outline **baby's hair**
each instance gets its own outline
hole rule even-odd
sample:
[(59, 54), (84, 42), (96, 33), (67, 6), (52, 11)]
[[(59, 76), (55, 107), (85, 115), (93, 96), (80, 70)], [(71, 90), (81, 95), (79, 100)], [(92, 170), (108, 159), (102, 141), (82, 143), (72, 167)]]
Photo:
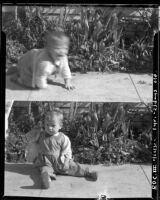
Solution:
[(51, 119), (53, 119), (53, 117), (59, 118), (58, 119), (61, 125), (63, 124), (63, 113), (59, 108), (55, 108), (52, 110), (47, 112), (45, 116), (46, 121), (47, 119), (46, 120), (47, 116), (51, 116)]
[(53, 32), (48, 32), (46, 36), (46, 46), (60, 46), (66, 44), (64, 45), (69, 46), (69, 39), (67, 35), (62, 31), (51, 31)]

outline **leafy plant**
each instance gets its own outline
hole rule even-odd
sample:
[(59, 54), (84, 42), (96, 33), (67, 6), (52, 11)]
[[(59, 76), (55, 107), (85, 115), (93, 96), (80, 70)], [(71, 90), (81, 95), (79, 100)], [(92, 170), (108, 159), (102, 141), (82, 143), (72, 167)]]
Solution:
[(12, 63), (17, 63), (19, 59), (26, 51), (26, 49), (23, 44), (21, 44), (16, 40), (7, 40), (6, 47), (6, 58), (8, 62), (8, 64), (10, 63), (14, 64)]

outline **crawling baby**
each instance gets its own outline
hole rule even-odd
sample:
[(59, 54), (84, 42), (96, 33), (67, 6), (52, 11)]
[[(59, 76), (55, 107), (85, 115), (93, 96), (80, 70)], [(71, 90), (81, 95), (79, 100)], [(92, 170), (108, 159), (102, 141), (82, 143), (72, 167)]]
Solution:
[(10, 79), (13, 81), (15, 81), (22, 85), (33, 88), (37, 88), (42, 89), (47, 87), (49, 82), (50, 82), (49, 76), (53, 74), (59, 74), (64, 78), (64, 82), (65, 88), (69, 90), (74, 88), (71, 83), (71, 77), (72, 79), (71, 73), (68, 62), (68, 57), (67, 57), (69, 46), (69, 39), (65, 34), (64, 32), (60, 31), (55, 31), (53, 32), (49, 32), (46, 36), (46, 43), (44, 48), (40, 49), (33, 49), (24, 54), (20, 59), (17, 66), (17, 74)]

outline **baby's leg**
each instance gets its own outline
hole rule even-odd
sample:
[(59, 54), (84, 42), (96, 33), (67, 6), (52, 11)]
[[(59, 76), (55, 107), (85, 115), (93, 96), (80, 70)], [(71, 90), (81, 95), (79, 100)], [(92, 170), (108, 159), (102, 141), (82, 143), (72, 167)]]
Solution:
[(85, 176), (85, 171), (87, 170), (80, 165), (80, 164), (75, 162), (71, 159), (69, 162), (69, 167), (67, 171), (65, 173), (72, 176), (83, 177)]
[(35, 83), (36, 87), (40, 88), (38, 89), (43, 89), (47, 88), (48, 84), (47, 83), (47, 77), (45, 76), (40, 76), (35, 78)]
[(39, 164), (39, 169), (41, 174), (42, 184), (42, 185), (44, 189), (48, 189), (50, 187), (51, 179), (51, 178), (55, 180), (56, 178), (55, 172), (53, 166), (51, 162), (52, 161), (50, 157), (45, 156), (41, 155), (43, 156), (39, 156), (39, 160), (41, 164), (40, 166)]
[(20, 75), (18, 66), (14, 67), (11, 68), (13, 68), (11, 71), (11, 69), (5, 74), (8, 75), (12, 75), (10, 79), (12, 82), (17, 83), (21, 85), (23, 84), (20, 78)]
[(6, 75), (12, 75), (18, 73), (18, 69), (17, 66), (13, 66), (9, 68), (6, 70)]
[(43, 166), (39, 168), (40, 170), (42, 183), (42, 187), (45, 189), (48, 189), (50, 186), (51, 182), (51, 178), (54, 179), (56, 179), (56, 174), (55, 176), (54, 171), (52, 167), (53, 166)]
[(18, 77), (19, 77), (17, 73), (14, 73), (10, 78), (11, 81), (15, 83), (17, 83), (17, 81)]
[(11, 76), (10, 80), (15, 83), (19, 85), (27, 88), (30, 89), (32, 88), (30, 84), (26, 83), (23, 81), (22, 80), (19, 76), (18, 74), (13, 74), (15, 75)]
[(22, 79), (19, 74), (18, 72), (16, 73), (12, 75), (11, 74), (10, 80), (15, 83), (19, 85), (23, 86), (30, 89), (32, 88), (31, 83), (30, 85), (29, 81), (27, 82), (23, 80)]
[(86, 177), (90, 178), (95, 181), (97, 180), (97, 172), (94, 171), (90, 172), (89, 173), (89, 169), (88, 167), (84, 167), (78, 163), (75, 162), (71, 159), (69, 162), (69, 166), (68, 170), (65, 171), (64, 174), (72, 176), (81, 177)]

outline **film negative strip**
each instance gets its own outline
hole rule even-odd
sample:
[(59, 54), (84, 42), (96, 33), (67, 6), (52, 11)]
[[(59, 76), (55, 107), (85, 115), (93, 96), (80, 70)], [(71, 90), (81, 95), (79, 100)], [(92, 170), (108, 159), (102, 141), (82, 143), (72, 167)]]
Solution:
[[(94, 157), (99, 150), (101, 152), (103, 148), (100, 148), (101, 145), (98, 144), (109, 141), (110, 140), (108, 135), (103, 133), (104, 135), (102, 136), (102, 126), (105, 114), (107, 113), (105, 120), (106, 120), (107, 131), (113, 135), (117, 133), (117, 130), (125, 134), (127, 132), (130, 134), (129, 138), (134, 137), (135, 132), (140, 132), (140, 129), (142, 129), (142, 125), (138, 126), (137, 124), (142, 124), (142, 121), (145, 121), (145, 125), (147, 126), (147, 137), (146, 141), (152, 141), (152, 177), (149, 176), (151, 171), (149, 166), (149, 175), (145, 172), (145, 167), (140, 164), (138, 169), (134, 171), (136, 176), (138, 176), (138, 172), (144, 172), (142, 174), (145, 175), (144, 179), (148, 181), (147, 189), (145, 190), (144, 182), (137, 178), (137, 180), (134, 179), (134, 174), (129, 174), (126, 169), (126, 174), (125, 171), (120, 183), (117, 177), (119, 177), (118, 174), (111, 178), (109, 176), (105, 176), (115, 170), (106, 171), (104, 177), (106, 177), (106, 181), (101, 177), (101, 183), (99, 183), (103, 187), (102, 192), (100, 187), (96, 197), (93, 197), (101, 200), (114, 199), (114, 189), (117, 193), (116, 199), (120, 197), (122, 199), (123, 195), (128, 199), (132, 198), (133, 199), (137, 193), (141, 194), (141, 198), (136, 196), (136, 199), (143, 199), (143, 192), (144, 189), (144, 198), (147, 196), (148, 199), (159, 199), (159, 182), (158, 182), (159, 177), (159, 107), (158, 107), (158, 101), (159, 101), (159, 32), (156, 32), (155, 37), (154, 37), (154, 51), (153, 51), (153, 102), (151, 102), (151, 95), (146, 95), (147, 93), (143, 93), (145, 91), (142, 89), (144, 87), (138, 88), (138, 85), (145, 86), (145, 80), (138, 80), (136, 84), (135, 77), (134, 75), (128, 72), (127, 77), (125, 78), (126, 81), (126, 87), (128, 82), (128, 87), (130, 83), (132, 90), (137, 97), (133, 101), (130, 101), (132, 99), (132, 94), (128, 92), (128, 96), (126, 95), (126, 100), (125, 97), (125, 90), (120, 92), (122, 95), (121, 101), (117, 97), (119, 104), (116, 104), (116, 102), (112, 102), (113, 99), (116, 100), (116, 99), (108, 98), (106, 103), (105, 100), (107, 98), (107, 92), (102, 91), (104, 94), (102, 100), (97, 100), (100, 99), (100, 94), (99, 97), (91, 99), (89, 96), (85, 99), (81, 97), (87, 95), (87, 93), (81, 93), (82, 95), (79, 95), (78, 99), (76, 95), (73, 99), (74, 93), (72, 98), (69, 97), (66, 101), (62, 99), (61, 95), (57, 95), (55, 100), (51, 101), (47, 99), (51, 93), (46, 97), (45, 95), (48, 95), (46, 92), (44, 96), (46, 98), (46, 101), (40, 101), (40, 95), (37, 95), (33, 102), (33, 98), (29, 98), (30, 96), (24, 95), (28, 92), (22, 94), (25, 96), (24, 101), (17, 100), (22, 96), (18, 93), (18, 96), (14, 90), (12, 94), (8, 92), (8, 94), (11, 94), (11, 97), (14, 97), (14, 93), (16, 94), (16, 102), (12, 98), (12, 107), (14, 107), (14, 112), (18, 120), (17, 115), (20, 115), (24, 119), (23, 124), (20, 119), (20, 125), (25, 125), (27, 128), (26, 129), (36, 122), (41, 119), (41, 113), (43, 109), (51, 109), (52, 107), (59, 107), (61, 110), (64, 110), (65, 117), (73, 120), (76, 126), (76, 116), (83, 127), (75, 129), (75, 132), (79, 129), (75, 138), (81, 138), (85, 145), (85, 139), (81, 138), (81, 132), (86, 134), (86, 142), (89, 137), (90, 139), (88, 146), (82, 147), (79, 147), (79, 151), (87, 151), (85, 158), (83, 158), (83, 162), (86, 158), (88, 162), (93, 163), (95, 161), (87, 157), (89, 153), (88, 154), (90, 146), (98, 149), (97, 152), (95, 150), (92, 156)], [(66, 9), (66, 4), (36, 4), (36, 8), (43, 8), (51, 7), (48, 9), (50, 11), (44, 12), (43, 15), (45, 18), (48, 12), (49, 18), (60, 19), (59, 22), (62, 26), (64, 20), (70, 22), (69, 16), (71, 18), (74, 18), (73, 28), (78, 28), (78, 21), (82, 17), (86, 26), (83, 27), (84, 30), (80, 31), (88, 30), (88, 26), (85, 20), (87, 19), (84, 16), (88, 16), (91, 15), (90, 21), (92, 22), (93, 18), (101, 16), (102, 19), (105, 16), (105, 8), (107, 7), (108, 9), (107, 11), (110, 13), (112, 17), (106, 14), (106, 25), (108, 29), (105, 30), (112, 30), (111, 35), (109, 31), (107, 32), (107, 37), (111, 39), (115, 42), (115, 39), (117, 37), (117, 33), (120, 33), (115, 31), (116, 30), (116, 20), (118, 15), (112, 15), (112, 9), (114, 5), (108, 6), (104, 4), (103, 6), (92, 4), (91, 9), (89, 4), (83, 5), (79, 4), (77, 11), (74, 13), (72, 9), (75, 6), (76, 7), (78, 5), (72, 4), (71, 13), (67, 16), (67, 13), (71, 12)], [(129, 28), (134, 17), (134, 21), (136, 23), (141, 18), (143, 8), (148, 8), (148, 13), (151, 13), (150, 8), (155, 8), (158, 9), (157, 5), (142, 5), (139, 13), (140, 17), (135, 16), (135, 17), (131, 16), (130, 17), (126, 16), (119, 21), (120, 24), (128, 24), (128, 27), (125, 28)], [(134, 193), (136, 191), (132, 187), (135, 184), (131, 183), (124, 187), (120, 184), (128, 178), (136, 182), (137, 185), (139, 184), (139, 189), (143, 191)], [(14, 187), (16, 185), (12, 184), (11, 190), (6, 189), (9, 188), (9, 182), (8, 179), (5, 180), (5, 192), (12, 197), (14, 193), (9, 193), (11, 191), (15, 191), (16, 194), (18, 194), (18, 189)], [(105, 70), (108, 70), (114, 66), (120, 66), (114, 54), (112, 58), (110, 57), (109, 63), (107, 59), (108, 68), (106, 67)], [(15, 13), (14, 17), (17, 18), (17, 9), (20, 6), (35, 6), (35, 4), (14, 4), (13, 12)], [(120, 153), (121, 156), (115, 158), (121, 160), (121, 158), (127, 158), (128, 152), (123, 150), (122, 148)], [(126, 12), (128, 8), (134, 8), (136, 5), (122, 5), (122, 11), (125, 10), (123, 14)], [(83, 53), (87, 51), (87, 45), (91, 43), (85, 43), (79, 47)], [(145, 121), (146, 118), (144, 116), (149, 116), (148, 124), (151, 122), (150, 117), (152, 115), (152, 126), (148, 126), (146, 125), (147, 121)], [(109, 184), (108, 178), (112, 184), (114, 181), (121, 186), (118, 189), (116, 184), (112, 187)], [(66, 133), (69, 130), (69, 122), (65, 119)], [(152, 84), (148, 81), (148, 93), (150, 94)], [(93, 49), (97, 50), (99, 47), (97, 42), (94, 42)], [(125, 110), (130, 120), (125, 121), (124, 110)], [(17, 57), (14, 57), (14, 53), (16, 54), (17, 51), (13, 51), (12, 54), (8, 55), (17, 60)], [(70, 193), (68, 192), (68, 196), (69, 197), (69, 193), (72, 196), (76, 190), (74, 183), (72, 185), (75, 190)], [(27, 197), (31, 194), (27, 193), (27, 187), (24, 187), (24, 192)], [(93, 40), (96, 41), (99, 33), (95, 31), (96, 37), (93, 37)], [(90, 36), (84, 34), (84, 38), (81, 38), (82, 40), (77, 40), (83, 43), (83, 39)], [(83, 67), (82, 74), (85, 74), (88, 66), (85, 69), (85, 66)], [(127, 196), (125, 196), (125, 187), (126, 187), (126, 190), (131, 192)], [(10, 122), (6, 125), (7, 128), (9, 126), (13, 128), (13, 124)], [(80, 7), (84, 7), (83, 12), (77, 12)], [(112, 152), (111, 158), (108, 158), (112, 161), (114, 160), (114, 153)], [(9, 51), (11, 50), (11, 47), (14, 43), (7, 43), (7, 45), (10, 45), (10, 48), (7, 49)], [(133, 45), (135, 48), (131, 49), (137, 53), (138, 50), (136, 49), (138, 47)], [(12, 4), (4, 4), (4, 8), (6, 5), (12, 9)], [(116, 90), (115, 88), (113, 89), (110, 85), (111, 92), (113, 92), (113, 95)], [(148, 154), (148, 158), (150, 157), (150, 151), (147, 151), (144, 157)], [(99, 87), (99, 90), (97, 90), (95, 83), (95, 88), (92, 91), (100, 91), (101, 88)], [(83, 188), (82, 181), (80, 185), (80, 189), (83, 194), (82, 188)], [(105, 45), (108, 41), (110, 45), (110, 41), (104, 38)], [(97, 70), (103, 70), (103, 62), (101, 63), (101, 68)], [(92, 16), (95, 7), (96, 8), (95, 16)], [(98, 186), (95, 186), (95, 188), (92, 188), (92, 192), (95, 191)], [(37, 27), (35, 25), (38, 21), (35, 24), (32, 24), (33, 29)], [(75, 36), (80, 38), (80, 35), (83, 35), (78, 32), (78, 35)], [(143, 140), (144, 132), (142, 131), (142, 137), (140, 139)], [(80, 89), (79, 92), (83, 91), (86, 87)], [(20, 167), (18, 168), (21, 172), (24, 171)], [(79, 61), (75, 55), (74, 59), (77, 59), (77, 64)], [(56, 84), (54, 86), (61, 86), (61, 84)], [(89, 191), (91, 184), (87, 186)], [(13, 157), (18, 155), (14, 152)], [(100, 168), (100, 174), (102, 169), (103, 172), (104, 168)], [(52, 198), (53, 193), (50, 193), (50, 197)], [(83, 196), (86, 194), (87, 198), (90, 195), (86, 193)], [(10, 169), (8, 164), (6, 165), (8, 168), (5, 169)], [(53, 8), (58, 7), (58, 11)], [(88, 60), (91, 61), (92, 60), (92, 56)], [(77, 160), (81, 158), (75, 156)], [(147, 19), (147, 14), (145, 12), (143, 14), (146, 14), (146, 19)], [(33, 45), (34, 41), (32, 40), (31, 44)], [(66, 96), (70, 96), (68, 94), (64, 93)], [(9, 114), (6, 115), (6, 118), (9, 117)], [(42, 190), (42, 196), (45, 195)], [(15, 47), (21, 48), (22, 46), (17, 47), (16, 44)], [(25, 24), (27, 21), (21, 22)], [(114, 123), (115, 129), (112, 127)], [(149, 144), (147, 142), (145, 144), (146, 146)], [(6, 170), (6, 174), (8, 175), (8, 171)], [(91, 10), (91, 13), (88, 12), (88, 10)], [(139, 31), (144, 33), (144, 30)], [(89, 99), (87, 103), (86, 100), (87, 98)], [(137, 113), (140, 112), (137, 118)], [(28, 126), (25, 123), (30, 123)], [(123, 166), (120, 171), (123, 171)], [(123, 41), (121, 44), (123, 48)], [(72, 101), (75, 99), (79, 101)], [(119, 4), (117, 7), (121, 7)], [(29, 29), (26, 29), (26, 33)], [(110, 53), (113, 49), (110, 49)], [(94, 79), (94, 83), (97, 79)], [(124, 102), (122, 102), (122, 99), (124, 99)], [(137, 104), (134, 107), (133, 104)], [(110, 127), (108, 123), (110, 121)], [(103, 186), (107, 188), (105, 190)], [(27, 121), (29, 118), (30, 122)], [(22, 184), (21, 180), (19, 183)], [(19, 193), (20, 197), (22, 194)], [(110, 28), (108, 28), (110, 23)], [(29, 40), (30, 37), (27, 36)], [(152, 48), (152, 46), (147, 47)], [(4, 64), (6, 59), (4, 59)], [(96, 62), (94, 63), (96, 67)], [(43, 104), (38, 103), (43, 102)], [(42, 110), (37, 110), (43, 108)], [(135, 128), (135, 123), (137, 127)], [(92, 133), (97, 133), (92, 135)], [(151, 190), (146, 192), (146, 190)], [(122, 14), (119, 12), (119, 15)], [(139, 28), (141, 28), (141, 24)], [(4, 44), (2, 40), (2, 44)], [(114, 43), (116, 47), (116, 43)], [(136, 56), (134, 61), (136, 60)], [(116, 61), (111, 59), (115, 59)], [(148, 66), (146, 65), (142, 67)], [(129, 91), (129, 87), (127, 89)], [(130, 98), (128, 96), (131, 95)], [(130, 103), (127, 102), (129, 100)], [(25, 111), (21, 113), (21, 111)], [(117, 147), (119, 143), (117, 143)], [(114, 144), (116, 149), (116, 145)], [(86, 191), (84, 187), (84, 191)], [(66, 196), (64, 195), (64, 199)], [(106, 55), (107, 58), (108, 54)], [(54, 10), (54, 13), (52, 12)], [(135, 27), (138, 27), (137, 25)], [(101, 35), (103, 37), (103, 34)], [(92, 40), (89, 41), (92, 42)], [(28, 94), (31, 94), (30, 92)], [(13, 119), (13, 116), (11, 117)], [(89, 129), (92, 128), (92, 130)], [(148, 147), (146, 148), (148, 150)], [(83, 154), (84, 152), (81, 152)], [(18, 186), (21, 187), (21, 185)]]
[[(159, 179), (158, 175), (159, 173), (159, 122), (158, 124), (159, 118), (159, 107), (158, 103), (159, 99), (159, 45), (160, 43), (159, 38), (160, 28), (159, 31), (155, 34), (154, 39), (154, 54), (153, 59), (154, 57), (153, 64), (153, 127), (152, 125), (153, 133), (153, 137), (152, 156), (152, 195), (154, 199), (158, 199), (159, 197)], [(159, 9), (159, 13), (158, 24), (160, 24), (160, 8), (157, 9)]]

